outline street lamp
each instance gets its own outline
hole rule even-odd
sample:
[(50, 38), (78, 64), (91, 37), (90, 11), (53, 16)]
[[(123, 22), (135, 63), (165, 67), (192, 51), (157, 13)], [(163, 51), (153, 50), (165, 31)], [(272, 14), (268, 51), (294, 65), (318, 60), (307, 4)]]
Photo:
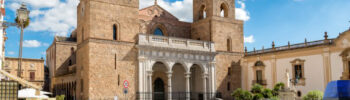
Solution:
[(29, 18), (28, 14), (29, 16), (30, 10), (29, 12), (25, 4), (22, 4), (20, 8), (18, 9), (17, 10), (17, 21), (18, 21), (17, 23), (18, 25), (21, 29), (20, 40), (19, 55), (18, 68), (18, 72), (17, 74), (20, 79), (21, 77), (21, 67), (22, 57), (22, 53), (23, 37), (23, 30), (25, 26), (26, 22), (26, 20), (27, 22)]

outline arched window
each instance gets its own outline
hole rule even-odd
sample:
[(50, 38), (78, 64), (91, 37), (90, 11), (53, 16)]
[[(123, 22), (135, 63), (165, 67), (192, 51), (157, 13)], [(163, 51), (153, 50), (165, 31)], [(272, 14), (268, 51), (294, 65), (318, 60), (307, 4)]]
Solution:
[(205, 19), (206, 17), (206, 9), (204, 5), (202, 5), (200, 9), (199, 15), (199, 19)]
[(154, 30), (154, 35), (164, 36), (163, 30), (159, 29), (161, 28), (156, 28), (155, 32)]
[(231, 38), (228, 38), (227, 41), (227, 51), (232, 51), (232, 42)]
[(228, 17), (228, 6), (224, 3), (222, 3), (220, 7), (220, 16), (223, 17)]
[(113, 28), (113, 40), (117, 40), (117, 27), (114, 23)]

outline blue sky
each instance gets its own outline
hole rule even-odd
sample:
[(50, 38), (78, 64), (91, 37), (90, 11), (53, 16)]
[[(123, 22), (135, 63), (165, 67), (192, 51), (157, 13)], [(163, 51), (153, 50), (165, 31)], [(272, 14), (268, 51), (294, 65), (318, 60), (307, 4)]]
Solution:
[[(308, 41), (322, 39), (325, 31), (329, 33), (330, 38), (335, 38), (340, 33), (350, 28), (350, 0), (240, 0), (236, 1), (237, 19), (245, 20), (244, 29), (244, 36), (251, 40), (246, 40), (245, 45), (251, 51), (255, 46), (258, 50), (263, 46), (267, 48), (271, 47), (272, 41), (275, 41), (276, 45), (286, 45), (289, 41), (292, 43), (298, 43), (303, 42), (306, 37)], [(25, 45), (23, 53), (23, 57), (28, 58), (36, 58), (45, 57), (45, 52), (51, 42), (52, 43), (54, 35), (59, 35), (68, 36), (75, 27), (76, 25), (76, 6), (79, 1), (77, 0), (6, 0), (6, 13), (5, 20), (9, 22), (14, 22), (15, 13), (14, 10), (19, 7), (19, 2), (26, 2), (31, 10), (31, 24), (25, 31), (24, 35)], [(167, 10), (168, 10), (181, 20), (191, 22), (192, 16), (192, 0), (159, 0), (158, 4)], [(6, 56), (13, 57), (18, 57), (19, 33), (19, 29), (15, 27), (11, 27), (6, 30), (8, 39), (6, 42)], [(142, 8), (154, 4), (153, 0), (140, 0), (140, 8)]]

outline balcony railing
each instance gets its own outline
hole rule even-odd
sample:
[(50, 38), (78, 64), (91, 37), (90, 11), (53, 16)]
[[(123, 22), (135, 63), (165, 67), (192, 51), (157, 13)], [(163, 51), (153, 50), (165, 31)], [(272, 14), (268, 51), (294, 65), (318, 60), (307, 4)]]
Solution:
[(254, 84), (267, 85), (267, 81), (265, 80), (253, 80), (252, 82), (253, 86)]
[(188, 50), (203, 51), (210, 52), (215, 52), (214, 43), (207, 41), (202, 41), (189, 39), (170, 37), (160, 36), (143, 34), (139, 34), (139, 38), (138, 43), (140, 46), (149, 46), (166, 48), (170, 48)]
[[(204, 94), (207, 99), (207, 100), (211, 100), (215, 98), (221, 98), (221, 93), (217, 93), (205, 92), (207, 93), (199, 92), (173, 92), (171, 93), (172, 97), (172, 100), (186, 100), (188, 98), (191, 100), (203, 100), (204, 98)], [(169, 92), (138, 92), (136, 93), (137, 97), (136, 100), (167, 100)], [(190, 97), (186, 97), (186, 94), (189, 94), (190, 96)]]
[(282, 51), (286, 50), (295, 49), (309, 47), (317, 46), (322, 45), (329, 45), (334, 43), (334, 39), (329, 39), (327, 40), (321, 40), (308, 42), (304, 43), (300, 43), (296, 44), (288, 45), (272, 48), (265, 49), (252, 51), (246, 52), (246, 55), (253, 55), (258, 54), (271, 52), (278, 51)]

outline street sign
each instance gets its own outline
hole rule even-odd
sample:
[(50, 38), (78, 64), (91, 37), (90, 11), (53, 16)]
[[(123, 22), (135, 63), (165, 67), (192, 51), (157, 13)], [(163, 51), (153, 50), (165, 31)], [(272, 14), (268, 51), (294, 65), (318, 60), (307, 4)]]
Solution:
[(128, 88), (129, 84), (129, 83), (126, 79), (123, 84), (124, 86), (124, 88)]

